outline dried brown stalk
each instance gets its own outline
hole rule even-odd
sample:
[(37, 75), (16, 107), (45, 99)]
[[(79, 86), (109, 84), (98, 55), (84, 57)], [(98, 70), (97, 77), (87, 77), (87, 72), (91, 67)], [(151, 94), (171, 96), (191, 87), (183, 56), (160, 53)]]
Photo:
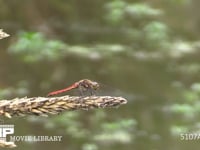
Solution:
[(16, 98), (12, 100), (1, 100), (0, 103), (0, 116), (5, 116), (9, 118), (13, 117), (11, 116), (32, 115), (47, 116), (50, 114), (54, 115), (60, 113), (64, 111), (77, 110), (87, 110), (95, 108), (99, 108), (114, 107), (118, 106), (122, 104), (126, 104), (127, 100), (121, 97), (101, 96), (90, 96), (86, 97), (72, 96), (64, 96), (60, 97), (38, 97), (26, 98), (28, 97), (22, 98)]
[(15, 142), (8, 142), (1, 140), (0, 141), (0, 149), (1, 147), (8, 148), (13, 148), (17, 146), (13, 143)]
[(6, 37), (10, 36), (10, 35), (2, 31), (4, 30), (0, 29), (0, 39), (6, 38)]

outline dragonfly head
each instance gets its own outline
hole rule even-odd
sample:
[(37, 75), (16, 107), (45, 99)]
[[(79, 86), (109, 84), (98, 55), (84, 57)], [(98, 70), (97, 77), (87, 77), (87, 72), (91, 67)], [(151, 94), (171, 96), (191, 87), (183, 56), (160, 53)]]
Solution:
[(94, 82), (92, 84), (93, 89), (95, 90), (99, 89), (100, 85), (98, 84), (100, 83)]
[(77, 83), (80, 85), (86, 88), (93, 88), (91, 89), (95, 90), (99, 89), (100, 86), (99, 83), (98, 83), (94, 81), (92, 81), (88, 79), (84, 79), (82, 80), (81, 80)]

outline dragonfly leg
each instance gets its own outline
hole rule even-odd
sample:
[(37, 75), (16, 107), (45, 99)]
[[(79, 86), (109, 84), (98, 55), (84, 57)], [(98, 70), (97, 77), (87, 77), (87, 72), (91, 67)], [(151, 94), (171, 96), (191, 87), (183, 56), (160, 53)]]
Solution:
[(96, 95), (96, 91), (94, 89), (90, 88), (88, 90), (90, 94), (90, 96), (95, 96)]
[(96, 94), (94, 89), (90, 88), (92, 87), (84, 88), (83, 89), (80, 85), (79, 89), (80, 95), (84, 97), (85, 96), (91, 96)]
[(82, 91), (80, 88), (79, 93), (82, 98), (84, 95), (83, 89)]
[(85, 97), (85, 93), (83, 88), (80, 86), (79, 86), (78, 90), (79, 88), (78, 92), (79, 90), (79, 94), (81, 97)]

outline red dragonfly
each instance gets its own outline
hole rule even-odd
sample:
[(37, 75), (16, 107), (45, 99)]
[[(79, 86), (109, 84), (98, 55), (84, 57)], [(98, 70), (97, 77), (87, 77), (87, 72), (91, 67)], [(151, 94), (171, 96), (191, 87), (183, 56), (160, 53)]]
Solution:
[(83, 92), (88, 91), (89, 91), (91, 95), (93, 95), (95, 90), (99, 89), (100, 86), (99, 83), (92, 81), (88, 79), (84, 79), (82, 80), (81, 80), (77, 82), (76, 82), (70, 86), (66, 88), (59, 90), (48, 93), (47, 97), (48, 96), (52, 96), (63, 93), (63, 92), (67, 92), (73, 89), (74, 89), (78, 88), (82, 96), (83, 94)]

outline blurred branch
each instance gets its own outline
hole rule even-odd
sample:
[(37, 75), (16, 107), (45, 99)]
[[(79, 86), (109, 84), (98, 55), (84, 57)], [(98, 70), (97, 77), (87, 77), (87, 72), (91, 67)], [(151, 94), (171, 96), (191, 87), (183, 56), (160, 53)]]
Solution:
[(127, 100), (121, 97), (101, 96), (91, 96), (87, 97), (71, 96), (63, 96), (61, 97), (38, 97), (26, 98), (28, 97), (22, 98), (16, 98), (12, 100), (1, 100), (0, 103), (0, 116), (5, 116), (9, 118), (13, 116), (32, 115), (47, 116), (50, 114), (55, 115), (60, 113), (64, 111), (77, 110), (87, 110), (97, 108), (101, 108), (114, 107), (118, 106), (122, 104), (126, 104)]
[(3, 33), (3, 29), (0, 29), (0, 39), (2, 39), (10, 36), (10, 35), (4, 32)]

